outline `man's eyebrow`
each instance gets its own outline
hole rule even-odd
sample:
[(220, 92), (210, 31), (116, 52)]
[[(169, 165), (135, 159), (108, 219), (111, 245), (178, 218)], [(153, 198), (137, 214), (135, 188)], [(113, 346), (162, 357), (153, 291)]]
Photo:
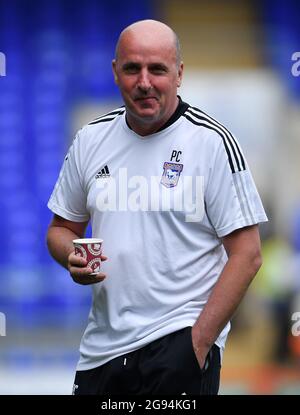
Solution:
[(126, 70), (126, 69), (135, 68), (139, 68), (140, 66), (141, 65), (135, 62), (130, 62), (132, 61), (128, 62), (127, 62), (122, 65), (122, 68)]
[[(130, 61), (128, 62), (127, 62), (122, 65), (122, 69), (125, 70), (135, 68), (141, 68), (141, 64), (136, 62)], [(157, 69), (167, 70), (168, 68), (164, 63), (160, 62), (153, 62), (148, 65), (149, 68), (152, 69), (159, 68)]]
[(166, 70), (169, 68), (163, 63), (159, 62), (155, 63), (156, 62), (149, 64), (149, 68), (157, 68)]

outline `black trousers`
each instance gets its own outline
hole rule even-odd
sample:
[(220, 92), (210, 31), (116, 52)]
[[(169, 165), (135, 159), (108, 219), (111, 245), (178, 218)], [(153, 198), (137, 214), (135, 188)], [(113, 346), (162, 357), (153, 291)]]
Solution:
[(76, 372), (73, 390), (74, 395), (108, 395), (113, 394), (146, 395), (175, 394), (216, 395), (219, 389), (220, 371), (220, 351), (218, 346), (213, 345), (206, 359), (205, 368), (201, 370), (193, 349), (191, 333), (191, 326), (163, 337), (138, 350), (116, 358), (103, 365), (93, 369)]

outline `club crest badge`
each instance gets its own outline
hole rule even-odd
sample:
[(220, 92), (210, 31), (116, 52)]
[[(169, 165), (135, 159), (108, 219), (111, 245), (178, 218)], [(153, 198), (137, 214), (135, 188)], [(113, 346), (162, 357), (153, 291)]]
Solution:
[(163, 168), (164, 169), (161, 180), (161, 184), (168, 188), (175, 187), (178, 183), (179, 178), (181, 173), (183, 169), (183, 165), (177, 163), (165, 162)]

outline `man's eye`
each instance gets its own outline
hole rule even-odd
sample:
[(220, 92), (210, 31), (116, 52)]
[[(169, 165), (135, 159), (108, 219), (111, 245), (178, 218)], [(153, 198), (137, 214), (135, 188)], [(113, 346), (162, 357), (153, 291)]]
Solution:
[(130, 67), (125, 67), (124, 70), (125, 72), (130, 74), (137, 73), (139, 70), (139, 68), (135, 66), (128, 66)]
[(161, 74), (166, 73), (166, 69), (163, 67), (153, 67), (152, 69), (151, 67), (151, 72), (155, 73), (156, 74)]

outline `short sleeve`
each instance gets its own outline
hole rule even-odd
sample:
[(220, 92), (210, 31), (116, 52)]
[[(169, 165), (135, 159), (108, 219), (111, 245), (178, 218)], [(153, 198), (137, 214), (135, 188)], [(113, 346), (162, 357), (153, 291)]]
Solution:
[(219, 238), (227, 235), (236, 229), (264, 222), (268, 220), (266, 215), (259, 195), (247, 163), (237, 142), (235, 141), (235, 147), (239, 152), (239, 166), (234, 165), (231, 155), (224, 144), (223, 140), (218, 140), (205, 193), (205, 200), (207, 215)]
[(81, 161), (83, 158), (81, 147), (82, 133), (81, 129), (77, 134), (65, 158), (57, 181), (48, 203), (48, 208), (54, 213), (68, 220), (76, 222), (84, 222), (89, 220), (89, 214), (87, 210), (86, 203), (87, 198), (83, 183), (82, 165)]

